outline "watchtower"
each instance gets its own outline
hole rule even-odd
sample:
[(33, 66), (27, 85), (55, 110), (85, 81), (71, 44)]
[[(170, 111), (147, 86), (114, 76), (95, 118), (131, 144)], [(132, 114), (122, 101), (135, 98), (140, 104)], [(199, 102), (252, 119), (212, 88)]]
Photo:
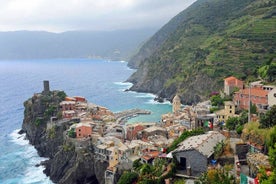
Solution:
[(44, 87), (43, 92), (45, 94), (49, 93), (50, 91), (49, 81), (48, 80), (44, 80), (43, 83)]

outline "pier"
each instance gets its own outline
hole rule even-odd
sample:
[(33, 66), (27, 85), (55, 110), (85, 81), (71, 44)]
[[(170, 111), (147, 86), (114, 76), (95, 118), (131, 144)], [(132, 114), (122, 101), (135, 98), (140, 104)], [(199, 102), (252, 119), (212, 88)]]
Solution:
[(127, 110), (120, 112), (114, 114), (116, 119), (116, 123), (119, 124), (125, 123), (127, 119), (129, 119), (133, 117), (135, 117), (139, 115), (147, 115), (151, 114), (151, 111), (139, 109), (129, 109), (131, 110)]

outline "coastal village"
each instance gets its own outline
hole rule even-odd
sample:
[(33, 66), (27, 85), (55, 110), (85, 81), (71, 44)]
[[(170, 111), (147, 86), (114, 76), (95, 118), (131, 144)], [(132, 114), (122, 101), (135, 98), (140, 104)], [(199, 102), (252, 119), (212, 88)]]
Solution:
[[(204, 102), (193, 105), (182, 105), (180, 97), (176, 94), (172, 101), (172, 111), (162, 115), (159, 122), (152, 122), (126, 123), (129, 118), (139, 115), (146, 115), (151, 113), (150, 111), (137, 109), (128, 110), (118, 113), (114, 113), (105, 107), (94, 104), (88, 102), (86, 98), (80, 96), (66, 97), (59, 105), (61, 117), (51, 117), (51, 121), (47, 122), (47, 129), (50, 129), (61, 121), (67, 121), (71, 122), (70, 128), (63, 134), (66, 140), (75, 144), (75, 149), (80, 150), (87, 147), (91, 147), (96, 159), (102, 162), (107, 162), (108, 166), (105, 172), (105, 184), (111, 184), (115, 183), (115, 177), (118, 172), (133, 170), (134, 164), (148, 164), (153, 165), (157, 163), (156, 159), (163, 160), (169, 163), (175, 159), (178, 163), (175, 176), (185, 179), (187, 183), (192, 183), (204, 173), (211, 169), (220, 168), (228, 164), (232, 165), (229, 172), (238, 180), (252, 181), (253, 184), (258, 182), (258, 176), (259, 168), (264, 168), (266, 172), (270, 172), (271, 168), (266, 154), (262, 142), (248, 142), (235, 132), (227, 130), (225, 126), (227, 120), (232, 117), (239, 117), (240, 115), (235, 113), (250, 109), (249, 104), (256, 106), (258, 113), (264, 113), (276, 104), (276, 86), (272, 86), (264, 85), (260, 82), (252, 82), (248, 87), (242, 81), (232, 76), (224, 79), (223, 91), (215, 95), (226, 97), (232, 96), (232, 99), (225, 101), (223, 107), (212, 112), (213, 107), (211, 101)], [(199, 135), (191, 136), (181, 142), (172, 150), (167, 150), (183, 133), (192, 131), (196, 129), (202, 129), (205, 133)], [(227, 157), (222, 158), (217, 155), (216, 149), (220, 144), (224, 145), (224, 149), (220, 152), (227, 152)], [(258, 121), (259, 117), (254, 114), (250, 114), (247, 121), (251, 122)], [(43, 94), (49, 92), (49, 81), (44, 81), (44, 89)], [(169, 172), (171, 168), (164, 165), (162, 169), (163, 174)], [(173, 178), (165, 178), (166, 183), (173, 183)]]

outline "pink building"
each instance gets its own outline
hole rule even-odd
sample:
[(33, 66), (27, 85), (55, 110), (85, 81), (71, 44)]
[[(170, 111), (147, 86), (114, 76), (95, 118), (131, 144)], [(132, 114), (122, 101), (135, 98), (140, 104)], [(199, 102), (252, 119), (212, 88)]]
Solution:
[(258, 109), (258, 110), (262, 110), (267, 109), (268, 105), (268, 94), (269, 92), (261, 88), (260, 88), (256, 87), (258, 88), (254, 88), (248, 89), (250, 88), (242, 89), (234, 94), (234, 100), (233, 98), (234, 103), (238, 108), (243, 109), (248, 109), (249, 105), (249, 93), (250, 95), (250, 99), (251, 103), (256, 105)]
[(60, 106), (63, 112), (64, 111), (71, 110), (75, 110), (76, 106), (75, 108), (76, 105), (76, 102), (74, 101), (62, 101), (60, 104)]

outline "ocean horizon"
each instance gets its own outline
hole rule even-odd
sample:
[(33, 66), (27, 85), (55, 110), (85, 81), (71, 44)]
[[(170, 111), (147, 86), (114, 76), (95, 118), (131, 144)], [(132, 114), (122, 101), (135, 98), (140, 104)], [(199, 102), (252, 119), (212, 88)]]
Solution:
[(24, 108), (23, 103), (35, 93), (41, 92), (43, 88), (43, 80), (50, 80), (50, 90), (64, 90), (68, 96), (84, 96), (89, 102), (106, 107), (115, 112), (136, 108), (150, 110), (153, 114), (140, 116), (130, 119), (128, 123), (143, 122), (159, 122), (163, 113), (171, 112), (171, 105), (169, 102), (159, 103), (154, 101), (155, 95), (146, 93), (139, 93), (131, 91), (124, 91), (131, 87), (132, 83), (125, 83), (128, 77), (135, 71), (127, 67), (127, 62), (121, 61), (91, 60), (93, 59), (42, 59), (40, 60), (17, 60), (7, 61), (9, 60), (0, 61), (0, 87), (1, 91), (0, 96), (1, 101), (0, 112), (0, 130), (3, 134), (0, 134), (0, 146), (1, 150), (0, 155), (0, 183), (7, 184), (25, 183), (29, 184), (52, 183), (50, 179), (43, 172), (43, 166), (36, 166), (42, 161), (48, 158), (39, 157), (34, 147), (25, 139), (24, 135), (19, 135), (18, 132), (21, 128), (24, 116)]

